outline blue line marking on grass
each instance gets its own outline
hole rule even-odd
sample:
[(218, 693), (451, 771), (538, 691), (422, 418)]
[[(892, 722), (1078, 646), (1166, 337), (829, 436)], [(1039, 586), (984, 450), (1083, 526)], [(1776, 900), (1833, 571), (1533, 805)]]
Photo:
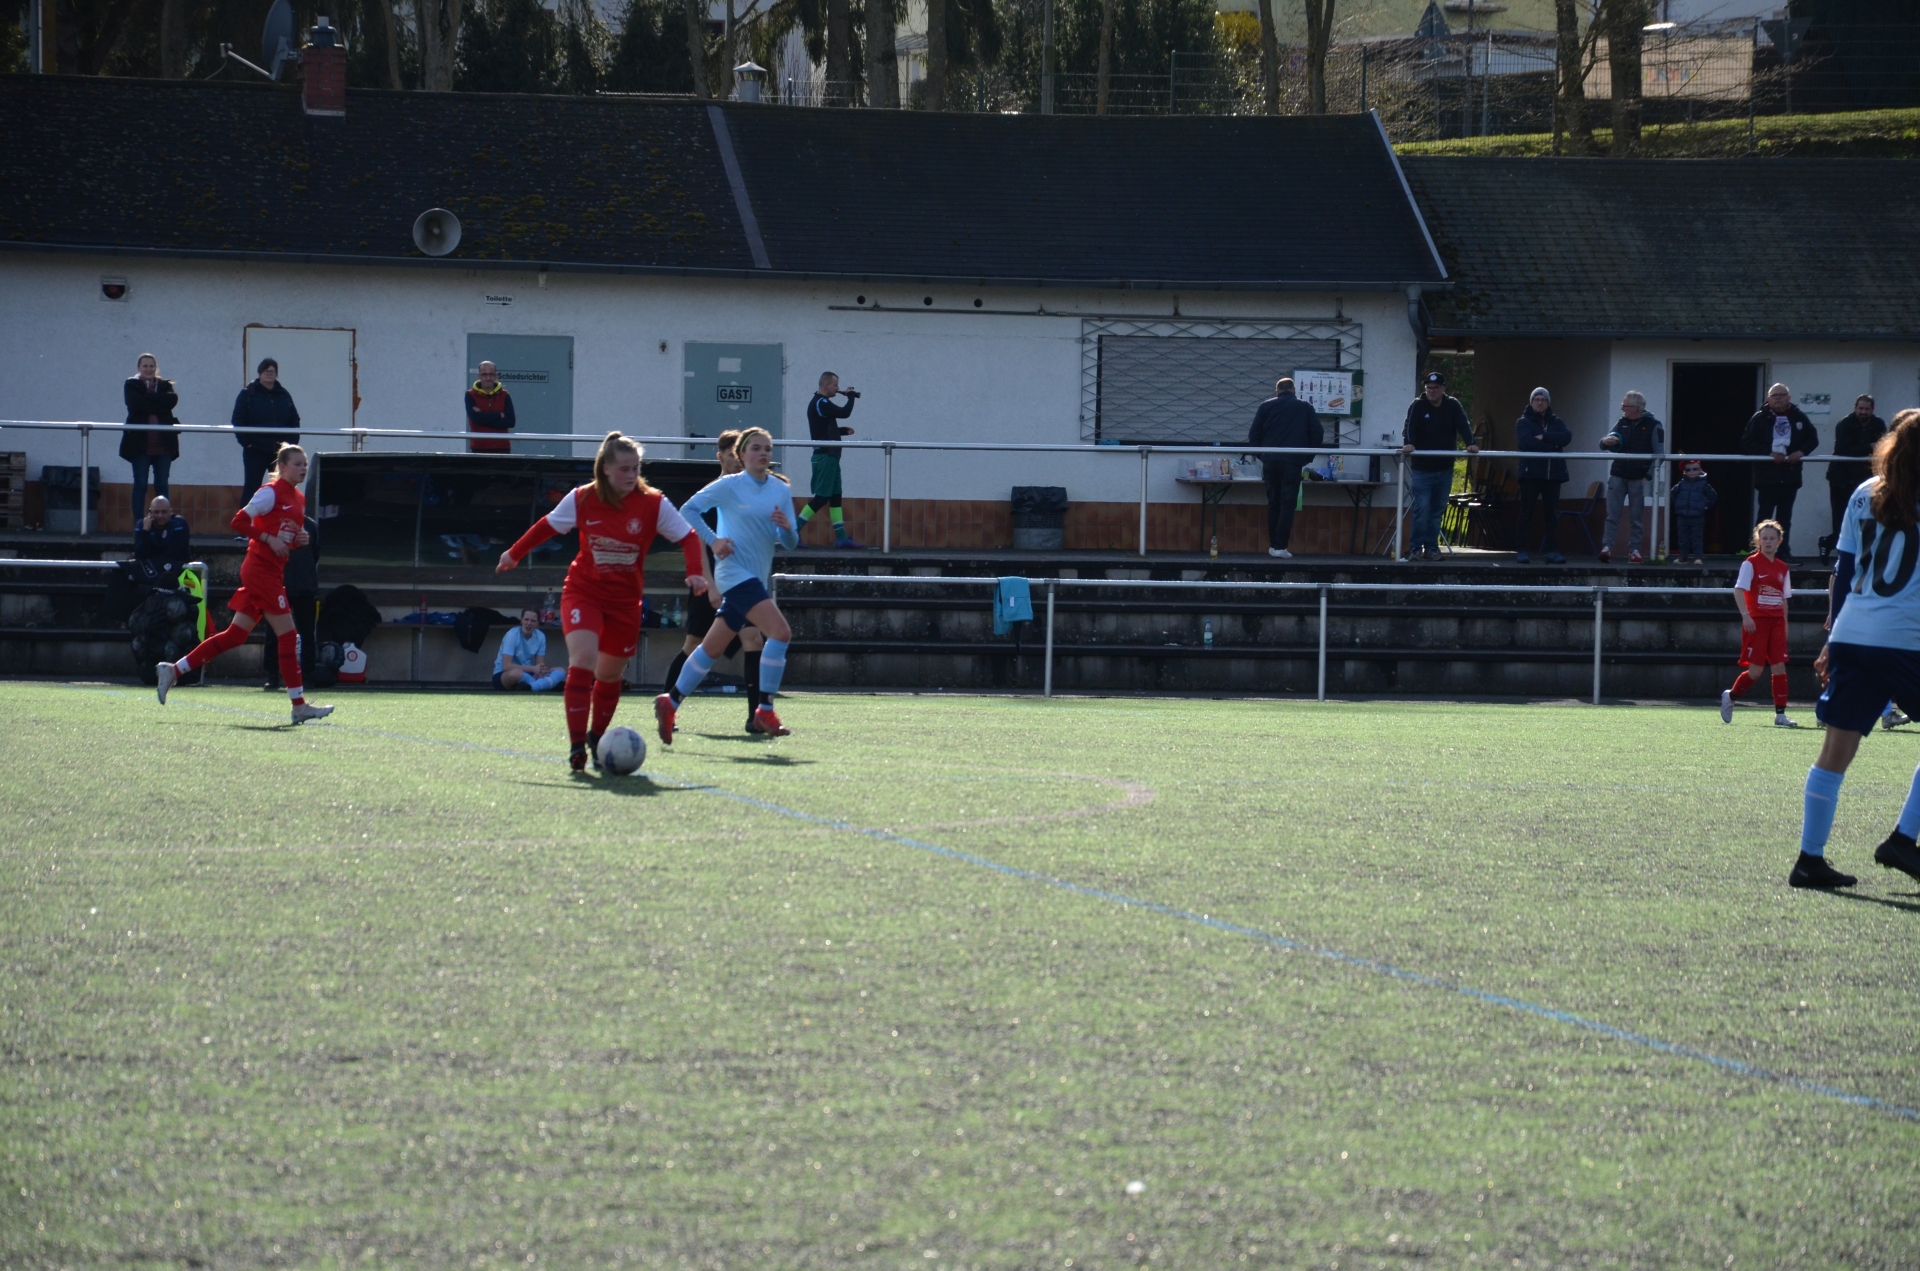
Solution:
[[(693, 783), (643, 772), (652, 781), (712, 795), (798, 821), (912, 849), (1076, 895), (1141, 910), (1253, 940), (1281, 950), (1303, 953), (1419, 986), (1446, 991), (1486, 1004), (1552, 1021), (1666, 1055), (1697, 1061), (1731, 1074), (1785, 1087), (1920, 1124), (1920, 1110), (1803, 1078), (1799, 1078), (1550, 1007), (1442, 979), (1369, 958), (1306, 943), (1244, 925), (1017, 867), (956, 849), (789, 808), (711, 785)], [(562, 762), (560, 758), (441, 739), (416, 737), (350, 725), (333, 724), (326, 727), (392, 739), (546, 762)], [(266, 713), (191, 703), (196, 709), (266, 718), (280, 718)], [(112, 690), (96, 690), (115, 696), (134, 696)]]

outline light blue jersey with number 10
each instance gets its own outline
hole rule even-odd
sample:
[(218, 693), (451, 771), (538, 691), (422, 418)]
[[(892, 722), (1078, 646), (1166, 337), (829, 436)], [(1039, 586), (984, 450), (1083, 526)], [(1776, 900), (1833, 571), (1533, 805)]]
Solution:
[(1916, 577), (1916, 565), (1920, 563), (1920, 528), (1891, 532), (1874, 519), (1870, 498), (1880, 479), (1874, 476), (1861, 484), (1850, 497), (1834, 550), (1853, 555), (1855, 564), (1850, 589), (1829, 637), (1834, 642), (1890, 649), (1920, 651), (1920, 577)]

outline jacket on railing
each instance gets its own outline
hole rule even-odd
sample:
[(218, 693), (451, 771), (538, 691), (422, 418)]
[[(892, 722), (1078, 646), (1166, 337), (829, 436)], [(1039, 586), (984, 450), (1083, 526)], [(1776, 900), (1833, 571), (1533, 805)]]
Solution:
[(1717, 493), (1704, 474), (1696, 478), (1684, 477), (1672, 486), (1670, 503), (1672, 514), (1676, 517), (1701, 517), (1717, 503)]
[[(1516, 450), (1549, 453), (1562, 451), (1573, 441), (1570, 427), (1550, 410), (1543, 415), (1529, 409), (1516, 422)], [(1518, 479), (1525, 481), (1545, 481), (1564, 483), (1570, 478), (1566, 460), (1557, 457), (1552, 459), (1521, 459), (1518, 465)]]
[[(1423, 392), (1408, 408), (1403, 435), (1403, 444), (1411, 444), (1417, 451), (1454, 450), (1456, 440), (1466, 446), (1474, 446), (1476, 442), (1463, 406), (1457, 398), (1445, 395), (1439, 404), (1430, 403)], [(1422, 472), (1451, 472), (1458, 460), (1435, 456), (1415, 456), (1410, 461), (1411, 470)]]
[(241, 390), (236, 399), (230, 422), (234, 428), (273, 428), (286, 430), (283, 434), (237, 433), (237, 440), (243, 449), (263, 449), (270, 456), (283, 444), (298, 443), (299, 413), (285, 385), (278, 382), (269, 390), (256, 379)]
[(174, 428), (177, 422), (173, 410), (179, 401), (173, 381), (160, 379), (153, 390), (149, 390), (146, 381), (135, 375), (124, 382), (123, 394), (127, 410), (126, 423), (130, 425), (150, 425), (157, 419), (159, 427), (150, 427), (137, 431), (130, 429), (122, 433), (119, 448), (119, 457), (130, 462), (148, 457), (149, 435), (158, 434), (161, 438), (165, 457), (176, 460), (179, 455), (179, 440)]
[[(1850, 412), (1835, 425), (1832, 453), (1837, 456), (1857, 456), (1863, 459), (1870, 457), (1875, 446), (1887, 431), (1887, 424), (1876, 415), (1864, 421)], [(1827, 480), (1850, 491), (1871, 476), (1871, 464), (1866, 462), (1854, 463), (1827, 463)]]
[[(1639, 419), (1630, 421), (1622, 415), (1608, 435), (1619, 440), (1614, 452), (1621, 455), (1660, 455), (1664, 453), (1664, 431), (1662, 423), (1652, 413), (1643, 411)], [(1652, 466), (1649, 460), (1624, 458), (1613, 461), (1609, 476), (1629, 481), (1641, 481), (1647, 478)]]
[[(1764, 406), (1750, 418), (1743, 433), (1740, 453), (1763, 456), (1772, 453), (1775, 415), (1771, 409)], [(1799, 489), (1803, 480), (1803, 464), (1791, 462), (1753, 464), (1753, 484), (1757, 487)], [(1818, 448), (1818, 433), (1808, 418), (1797, 405), (1789, 405), (1785, 417), (1789, 422), (1785, 453), (1809, 454)]]
[[(1258, 407), (1249, 431), (1247, 445), (1255, 447), (1315, 447), (1324, 443), (1324, 428), (1315, 409), (1292, 393), (1284, 393), (1264, 401)], [(1308, 456), (1282, 455), (1262, 456), (1264, 474), (1275, 480), (1284, 479), (1288, 474), (1297, 479)]]

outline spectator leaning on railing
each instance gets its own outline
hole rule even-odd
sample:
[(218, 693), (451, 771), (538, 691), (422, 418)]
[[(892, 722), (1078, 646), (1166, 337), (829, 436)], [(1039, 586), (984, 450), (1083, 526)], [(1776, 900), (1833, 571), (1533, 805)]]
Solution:
[(1545, 387), (1537, 387), (1530, 396), (1528, 408), (1516, 422), (1516, 450), (1551, 454), (1552, 458), (1529, 458), (1518, 461), (1519, 505), (1516, 538), (1516, 562), (1529, 563), (1528, 548), (1535, 505), (1543, 511), (1543, 560), (1549, 563), (1565, 563), (1565, 558), (1557, 549), (1557, 531), (1560, 490), (1570, 475), (1565, 460), (1557, 456), (1573, 441), (1569, 426), (1551, 410), (1551, 395)]
[(1630, 562), (1641, 563), (1645, 528), (1644, 503), (1646, 484), (1654, 457), (1664, 454), (1664, 430), (1660, 420), (1645, 410), (1646, 398), (1640, 391), (1629, 391), (1622, 396), (1621, 417), (1610, 432), (1599, 441), (1602, 447), (1625, 456), (1646, 456), (1650, 458), (1623, 458), (1613, 461), (1607, 487), (1607, 513), (1598, 557), (1602, 563), (1610, 562), (1622, 512), (1628, 513)]
[(511, 453), (511, 443), (505, 435), (515, 429), (517, 421), (511, 395), (499, 381), (495, 364), (490, 361), (482, 361), (477, 368), (478, 379), (464, 395), (467, 426), (471, 433), (500, 434), (496, 436), (469, 437), (469, 451), (473, 453)]
[[(1479, 452), (1462, 403), (1445, 392), (1446, 379), (1440, 372), (1426, 375), (1422, 393), (1408, 408), (1403, 436), (1403, 456), (1418, 451), (1456, 450), (1456, 440), (1464, 442), (1469, 456)], [(1442, 517), (1451, 489), (1457, 459), (1437, 456), (1411, 457), (1407, 482), (1410, 498), (1410, 538), (1406, 560), (1439, 560), (1438, 537)]]
[(237, 439), (243, 451), (243, 498), (249, 498), (261, 484), (268, 467), (272, 465), (282, 444), (297, 444), (300, 416), (292, 398), (285, 386), (278, 383), (278, 363), (271, 357), (262, 359), (257, 368), (257, 378), (241, 390), (236, 399), (230, 422), (234, 428), (270, 428), (284, 430), (273, 434), (241, 432)]
[(1818, 432), (1792, 399), (1789, 387), (1778, 382), (1769, 389), (1764, 406), (1751, 417), (1742, 435), (1741, 454), (1771, 456), (1771, 463), (1753, 465), (1753, 482), (1758, 501), (1757, 520), (1777, 520), (1783, 529), (1779, 557), (1792, 563), (1791, 539), (1793, 506), (1803, 479), (1802, 459), (1818, 447)]
[[(1324, 442), (1324, 428), (1314, 407), (1296, 397), (1294, 380), (1285, 376), (1275, 383), (1276, 395), (1260, 403), (1248, 433), (1249, 447), (1317, 447)], [(1261, 455), (1267, 505), (1267, 517), (1270, 543), (1269, 556), (1291, 558), (1289, 544), (1302, 478), (1302, 466), (1308, 455)]]
[(174, 408), (179, 401), (173, 382), (160, 378), (154, 354), (142, 353), (137, 360), (137, 374), (124, 382), (123, 394), (127, 411), (126, 424), (147, 426), (140, 429), (129, 428), (122, 433), (118, 454), (132, 466), (132, 513), (136, 521), (142, 517), (150, 471), (155, 492), (163, 497), (169, 494), (170, 463), (179, 457), (179, 445)]
[(1871, 475), (1870, 457), (1876, 444), (1886, 434), (1887, 424), (1874, 412), (1875, 402), (1871, 395), (1862, 394), (1855, 400), (1853, 412), (1834, 425), (1833, 455), (1859, 459), (1863, 462), (1831, 462), (1826, 465), (1830, 500), (1832, 532), (1819, 542), (1823, 556), (1831, 552), (1841, 530), (1847, 505), (1853, 491)]

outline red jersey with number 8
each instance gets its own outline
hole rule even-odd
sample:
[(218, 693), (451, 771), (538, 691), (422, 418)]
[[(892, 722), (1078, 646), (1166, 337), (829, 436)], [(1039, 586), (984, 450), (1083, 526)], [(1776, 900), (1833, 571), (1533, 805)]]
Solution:
[(299, 489), (283, 479), (278, 478), (260, 487), (232, 521), (231, 528), (249, 537), (249, 545), (243, 564), (249, 573), (264, 569), (277, 578), (284, 575), (286, 559), (274, 552), (261, 540), (261, 536), (278, 539), (291, 551), (305, 526), (305, 499)]

